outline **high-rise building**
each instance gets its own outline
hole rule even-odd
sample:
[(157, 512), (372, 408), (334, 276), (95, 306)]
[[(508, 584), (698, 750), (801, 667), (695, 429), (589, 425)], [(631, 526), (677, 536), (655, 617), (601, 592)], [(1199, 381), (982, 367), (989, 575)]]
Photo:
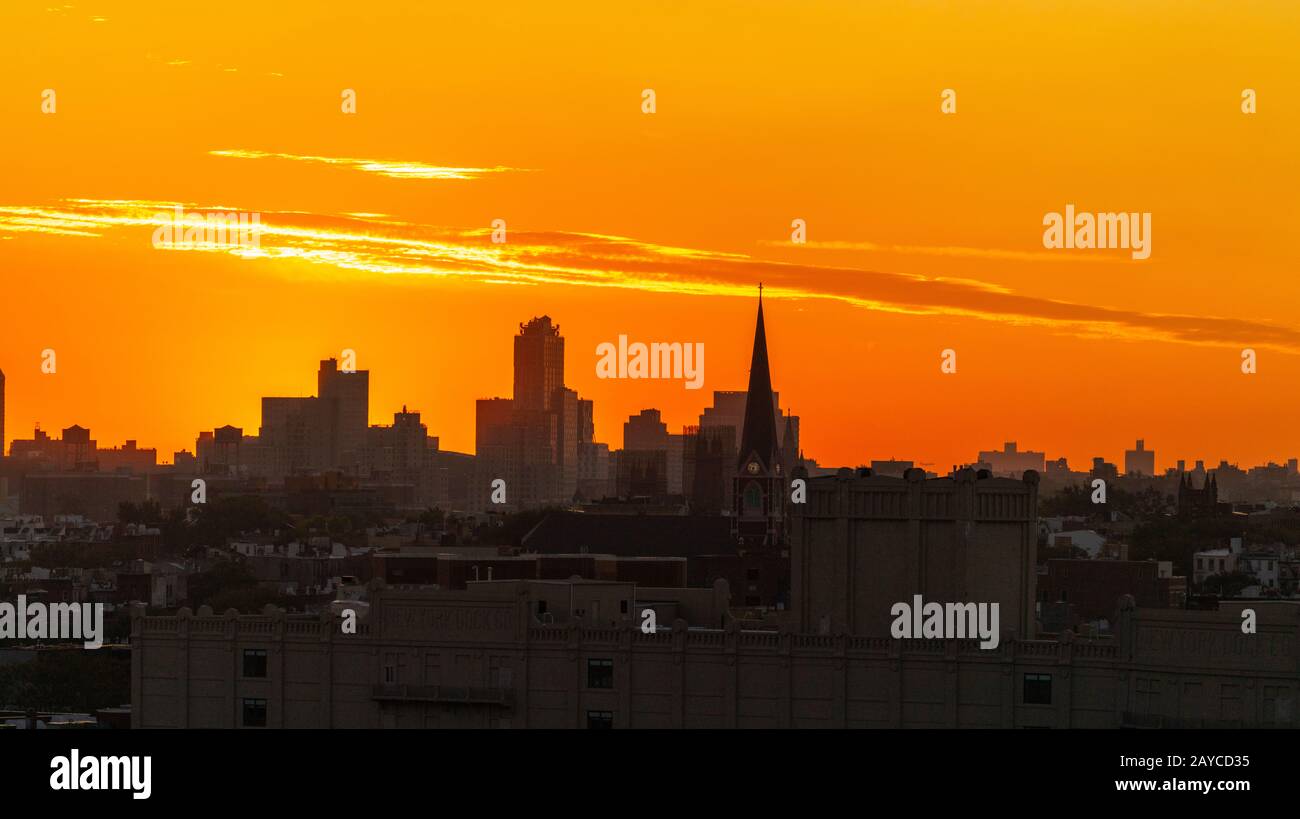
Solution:
[(644, 409), (637, 415), (631, 416), (624, 426), (624, 447), (616, 454), (617, 472), (616, 492), (622, 497), (651, 497), (662, 498), (669, 494), (668, 467), (669, 432), (658, 409)]
[[(253, 472), (277, 480), (291, 474), (341, 470), (358, 476), (365, 465), (368, 427), (369, 371), (341, 371), (335, 358), (321, 360), (318, 372), (318, 395), (314, 397), (262, 397), (262, 424), (256, 441), (249, 439), (249, 451), (242, 454), (243, 464)], [(205, 457), (196, 451), (201, 469)]]
[[(595, 451), (592, 402), (582, 400), (574, 390), (563, 387), (564, 339), (547, 315), (520, 325), (520, 334), (514, 338), (514, 399), (480, 399), (476, 411), (477, 496), (488, 500), (492, 479), (506, 480), (506, 505), (485, 502), (485, 508), (501, 511), (569, 503), (580, 493), (586, 498), (604, 490), (602, 473), (608, 473), (608, 450)], [(580, 481), (587, 489), (579, 493)]]
[(577, 492), (579, 461), (578, 449), (584, 435), (579, 428), (584, 421), (580, 400), (576, 391), (562, 386), (557, 389), (552, 401), (556, 433), (554, 460), (558, 467), (559, 499), (565, 502), (571, 501)]
[(318, 375), (318, 399), (322, 418), (327, 427), (328, 453), (325, 459), (329, 467), (355, 472), (360, 467), (367, 438), (368, 424), (369, 372), (364, 370), (348, 371), (340, 370), (336, 359), (321, 360)]
[[(316, 399), (311, 397), (263, 397), (258, 442), (262, 453), (259, 460), (263, 473), (274, 480), (295, 473), (318, 471), (329, 468), (328, 427), (321, 415)], [(200, 468), (204, 468), (202, 453), (197, 450)]]
[(657, 409), (645, 409), (635, 416), (631, 416), (624, 426), (624, 450), (663, 450), (667, 448), (668, 435), (667, 426), (661, 419), (661, 412)]
[(514, 338), (514, 400), (521, 409), (536, 411), (552, 410), (557, 396), (557, 390), (564, 388), (564, 341), (559, 333), (559, 325), (553, 325), (550, 316), (544, 316), (534, 318), (525, 324), (520, 323), (520, 333)]
[(1136, 448), (1125, 452), (1125, 471), (1126, 475), (1143, 476), (1155, 476), (1155, 455), (1154, 450), (1146, 450), (1144, 439), (1137, 439)]
[(610, 451), (607, 444), (594, 442), (594, 405), (591, 400), (577, 399), (577, 448), (578, 470), (576, 494), (579, 498), (586, 500), (598, 500), (614, 495), (614, 488), (610, 470)]
[(777, 547), (784, 544), (784, 524), (788, 477), (785, 471), (784, 458), (778, 436), (775, 401), (772, 388), (760, 288), (759, 300), (743, 426), (733, 482), (733, 534), (737, 537), (740, 548), (748, 550), (758, 547)]

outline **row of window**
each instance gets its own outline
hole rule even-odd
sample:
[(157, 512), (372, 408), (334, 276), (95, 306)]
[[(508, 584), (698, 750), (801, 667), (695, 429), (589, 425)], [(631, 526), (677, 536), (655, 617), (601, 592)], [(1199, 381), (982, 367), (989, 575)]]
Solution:
[[(1052, 678), (1050, 674), (1034, 674), (1026, 673), (1023, 677), (1023, 704), (1050, 705), (1052, 701)], [(587, 660), (587, 689), (614, 689), (614, 661), (607, 658), (595, 658)], [(243, 677), (248, 678), (265, 678), (267, 674), (267, 651), (259, 649), (245, 649), (243, 653)], [(265, 700), (245, 699), (245, 725), (249, 724), (247, 719), (249, 703), (261, 703), (262, 725), (265, 719)], [(392, 665), (385, 665), (385, 682), (392, 683), (397, 682), (396, 668)]]
[[(1025, 674), (1023, 694), (1025, 704), (1036, 704), (1051, 705), (1051, 674)], [(246, 727), (267, 727), (267, 700), (263, 698), (244, 698), (241, 703), (242, 707), (241, 726)], [(612, 688), (612, 660), (589, 660), (589, 688)], [(592, 729), (613, 729), (614, 715), (612, 711), (587, 711), (587, 728)], [(605, 672), (598, 669), (609, 669), (609, 676), (607, 682), (593, 683), (592, 671), (597, 670), (597, 677), (593, 679), (605, 680)], [(591, 665), (594, 663), (607, 663), (610, 665)]]
[[(1027, 674), (1023, 678), (1023, 703), (1031, 705), (1050, 705), (1052, 700), (1052, 676), (1048, 674)], [(592, 688), (612, 687), (612, 662), (608, 660), (588, 660), (588, 686)], [(587, 711), (587, 728), (592, 729), (612, 729), (614, 716), (612, 711)], [(596, 680), (607, 680), (609, 684), (597, 684)], [(608, 667), (608, 679), (604, 676)]]

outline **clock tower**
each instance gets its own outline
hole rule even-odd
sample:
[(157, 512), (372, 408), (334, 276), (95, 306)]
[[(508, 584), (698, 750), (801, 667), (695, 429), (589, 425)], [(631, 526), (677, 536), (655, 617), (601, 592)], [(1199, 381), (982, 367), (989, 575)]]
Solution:
[(741, 551), (756, 551), (783, 548), (785, 543), (785, 506), (788, 495), (787, 466), (778, 443), (775, 406), (767, 350), (760, 284), (758, 310), (741, 440), (733, 486), (734, 500), (732, 530)]

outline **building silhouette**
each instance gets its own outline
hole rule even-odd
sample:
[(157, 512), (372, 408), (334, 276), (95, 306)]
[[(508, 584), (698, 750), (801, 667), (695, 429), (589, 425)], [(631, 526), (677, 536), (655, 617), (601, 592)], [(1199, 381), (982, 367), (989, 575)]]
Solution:
[(1003, 450), (979, 451), (976, 468), (986, 468), (995, 476), (1018, 478), (1027, 470), (1032, 470), (1041, 474), (1045, 469), (1045, 452), (1019, 450), (1016, 441), (1004, 442)]
[(348, 371), (340, 370), (336, 359), (330, 358), (320, 362), (318, 373), (318, 401), (322, 420), (325, 426), (324, 437), (327, 447), (325, 462), (329, 468), (338, 469), (354, 474), (360, 471), (367, 437), (369, 392), (369, 371), (363, 370)]
[(742, 431), (733, 480), (733, 532), (741, 550), (780, 548), (785, 542), (785, 510), (789, 485), (784, 452), (780, 444), (776, 422), (775, 399), (772, 388), (760, 287), (759, 300)]
[(1125, 450), (1124, 469), (1126, 475), (1145, 476), (1155, 476), (1155, 455), (1154, 450), (1146, 450), (1144, 439), (1137, 439), (1135, 449)]
[(1190, 475), (1186, 474), (1180, 475), (1178, 494), (1178, 514), (1182, 517), (1207, 517), (1231, 514), (1231, 503), (1219, 503), (1217, 477), (1211, 470), (1200, 488), (1196, 488)]
[[(476, 406), (476, 447), (475, 508), (508, 511), (569, 503), (579, 494), (580, 477), (586, 491), (604, 495), (610, 483), (608, 449), (591, 440), (594, 435), (592, 402), (581, 399), (577, 392), (564, 386), (564, 339), (547, 315), (520, 324), (520, 332), (514, 339), (514, 398), (479, 399)], [(492, 502), (492, 481), (505, 480), (506, 504)]]
[(869, 469), (842, 469), (834, 476), (807, 479), (807, 503), (791, 504), (791, 591), (800, 630), (824, 633), (840, 630), (871, 637), (890, 636), (891, 604), (922, 595), (926, 600), (998, 603), (1002, 629), (1023, 640), (1035, 637), (1038, 473), (1029, 470), (1022, 479), (1003, 478), (965, 468), (948, 477), (926, 479), (924, 469), (910, 468), (904, 478), (873, 475)]
[(564, 341), (558, 324), (553, 324), (549, 316), (544, 315), (520, 324), (520, 332), (514, 339), (514, 399), (516, 406), (523, 410), (540, 411), (549, 411), (556, 408), (557, 391), (564, 387)]

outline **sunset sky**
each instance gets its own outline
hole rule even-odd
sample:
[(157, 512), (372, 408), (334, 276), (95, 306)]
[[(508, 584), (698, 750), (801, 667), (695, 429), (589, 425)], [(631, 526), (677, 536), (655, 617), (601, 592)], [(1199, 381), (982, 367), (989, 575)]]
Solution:
[[(598, 439), (620, 447), (627, 416), (656, 406), (674, 431), (695, 421), (714, 390), (745, 388), (758, 285), (762, 280), (773, 380), (783, 405), (801, 416), (804, 453), (830, 466), (897, 456), (943, 471), (1009, 439), (1085, 469), (1094, 454), (1122, 462), (1123, 450), (1144, 437), (1162, 469), (1180, 457), (1255, 463), (1300, 455), (1300, 48), (1300, 5), (1290, 0), (1236, 4), (1149, 2), (510, 2), (75, 2), (6, 0), (0, 7), (0, 306), (0, 365), (7, 377), (6, 438), (82, 424), (106, 447), (133, 437), (168, 460), (202, 431), (229, 423), (256, 434), (262, 395), (312, 395), (317, 362), (350, 347), (371, 375), (371, 423), (387, 423), (404, 404), (419, 412), (445, 449), (474, 450), (474, 399), (512, 394), (512, 334), (532, 315), (550, 314), (566, 339), (566, 382), (595, 403)], [(618, 338), (705, 343), (705, 388), (690, 392), (678, 381), (599, 380), (595, 347)], [(1138, 262), (1125, 250), (1045, 250), (1042, 217), (1070, 204), (1080, 211), (1151, 212), (1151, 258)], [(177, 202), (188, 210), (260, 212), (261, 252), (155, 250), (156, 218)], [(807, 221), (807, 245), (791, 244), (791, 220)], [(1257, 350), (1258, 373), (1241, 373), (1241, 350)], [(940, 373), (943, 349), (957, 351), (958, 373)], [(42, 350), (57, 352), (57, 374), (41, 373)], [(492, 220), (506, 220), (508, 242), (491, 243)], [(957, 113), (940, 112), (943, 89), (956, 91)], [(1245, 88), (1257, 91), (1257, 114), (1241, 112)], [(356, 114), (341, 112), (342, 90), (356, 90)], [(642, 89), (655, 90), (657, 112), (642, 113)], [(42, 113), (43, 90), (55, 91), (56, 112)]]

